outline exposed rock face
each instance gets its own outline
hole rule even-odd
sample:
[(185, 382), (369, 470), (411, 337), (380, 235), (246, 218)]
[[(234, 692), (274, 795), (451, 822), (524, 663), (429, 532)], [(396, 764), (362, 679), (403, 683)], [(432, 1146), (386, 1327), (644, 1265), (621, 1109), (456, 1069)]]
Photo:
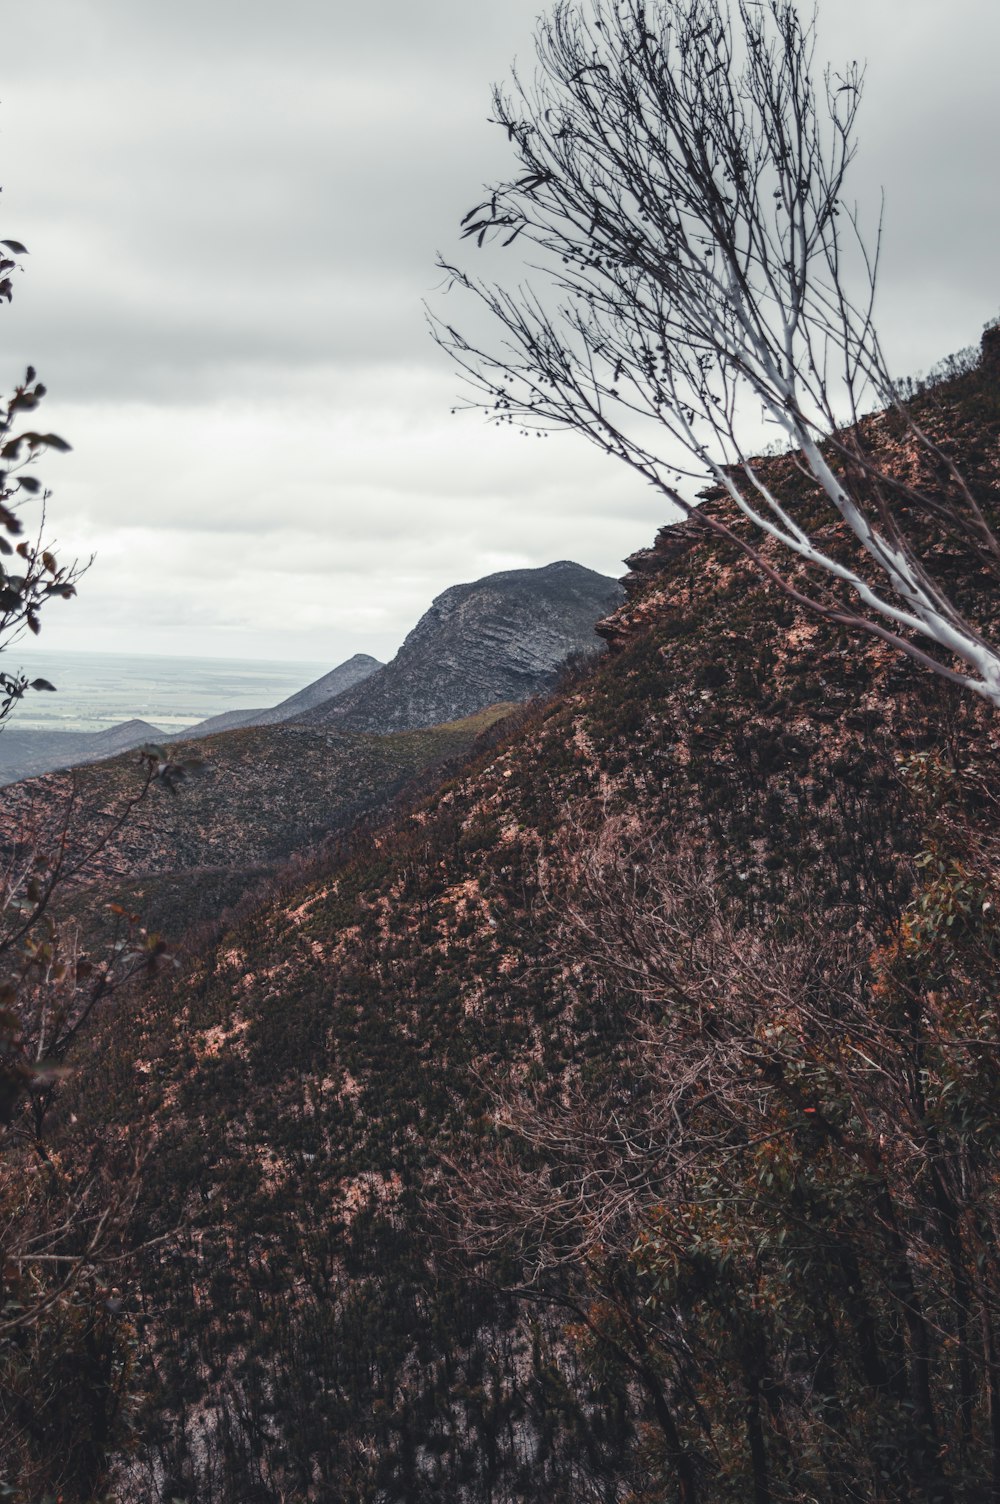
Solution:
[(358, 653), (317, 680), (273, 707), (262, 709), (232, 710), (204, 720), (172, 736), (172, 740), (186, 739), (242, 727), (272, 725), (286, 721), (339, 695), (365, 679), (383, 665), (371, 655)]
[(454, 586), (438, 597), (408, 636), (394, 660), (362, 683), (298, 717), (294, 724), (383, 733), (415, 729), (459, 719), (499, 701), (523, 701), (552, 687), (559, 667), (571, 654), (594, 655), (602, 650), (594, 624), (619, 604), (623, 591), (616, 581), (566, 560), (540, 568), (501, 572), (472, 583)]
[(995, 324), (990, 326), (984, 331), (981, 342), (982, 362), (984, 369), (990, 372), (1000, 372), (1000, 325)]

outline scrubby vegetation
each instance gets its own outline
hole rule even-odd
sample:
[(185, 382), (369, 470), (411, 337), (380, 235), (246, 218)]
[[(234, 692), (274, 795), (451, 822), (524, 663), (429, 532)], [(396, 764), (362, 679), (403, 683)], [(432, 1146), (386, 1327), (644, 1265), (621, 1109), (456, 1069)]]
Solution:
[[(163, 977), (141, 1001), (120, 1000), (93, 1032), (57, 1111), (95, 1144), (148, 1143), (128, 1238), (138, 1250), (104, 1316), (126, 1370), (110, 1486), (123, 1504), (175, 1498), (199, 1504), (290, 1499), (389, 1501), (883, 1501), (972, 1504), (1000, 1489), (997, 1023), (998, 775), (994, 711), (879, 644), (801, 613), (733, 548), (691, 520), (634, 558), (628, 600), (606, 627), (613, 654), (505, 724), (411, 809), (322, 855), (281, 890), (248, 898), (221, 939), (206, 937), (184, 977)], [(921, 419), (961, 457), (981, 508), (995, 517), (1000, 418), (995, 371), (987, 361), (922, 396)], [(952, 551), (937, 560), (985, 623), (996, 613), (966, 560)], [(891, 423), (872, 420), (885, 465), (907, 462)], [(63, 1496), (88, 1497), (84, 1463)], [(92, 1422), (69, 1410), (72, 1435)]]
[(171, 766), (194, 770), (183, 782), (183, 798), (160, 781), (151, 799), (119, 818), (135, 789), (142, 754), (127, 753), (105, 762), (21, 782), (0, 794), (0, 851), (10, 860), (30, 842), (43, 845), (64, 840), (70, 853), (85, 853), (94, 843), (96, 831), (110, 834), (61, 894), (62, 903), (75, 915), (93, 915), (111, 901), (139, 911), (145, 923), (178, 940), (193, 925), (234, 906), (251, 887), (393, 804), (405, 790), (465, 753), (478, 736), (515, 707), (500, 703), (458, 722), (386, 736), (291, 729), (281, 725), (240, 729), (170, 746)]

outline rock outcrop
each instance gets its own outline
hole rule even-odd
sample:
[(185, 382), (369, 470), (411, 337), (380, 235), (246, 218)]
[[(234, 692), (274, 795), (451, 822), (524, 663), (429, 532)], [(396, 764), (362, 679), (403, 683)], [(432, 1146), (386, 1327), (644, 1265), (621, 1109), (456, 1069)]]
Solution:
[(574, 655), (595, 655), (603, 649), (594, 629), (596, 622), (618, 606), (623, 594), (618, 582), (567, 560), (540, 568), (506, 571), (453, 587), (439, 595), (408, 636), (393, 660), (354, 688), (298, 716), (294, 725), (384, 733), (416, 729), (465, 717), (495, 702), (526, 700), (553, 687), (560, 665)]

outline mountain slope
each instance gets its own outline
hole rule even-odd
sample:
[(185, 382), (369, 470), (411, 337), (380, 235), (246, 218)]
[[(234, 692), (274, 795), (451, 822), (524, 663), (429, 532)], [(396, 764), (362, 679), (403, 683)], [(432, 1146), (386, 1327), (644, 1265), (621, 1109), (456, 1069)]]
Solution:
[(542, 568), (502, 572), (443, 592), (418, 622), (393, 660), (355, 688), (297, 717), (297, 725), (384, 733), (434, 724), (463, 717), (497, 701), (522, 701), (551, 688), (560, 665), (574, 654), (594, 655), (602, 649), (593, 627), (620, 601), (621, 589), (615, 581), (565, 560)]
[[(178, 804), (155, 788), (150, 799), (88, 864), (92, 893), (103, 893), (109, 880), (117, 884), (114, 897), (140, 908), (147, 920), (179, 936), (189, 925), (232, 903), (265, 870), (387, 806), (415, 776), (460, 754), (479, 732), (550, 681), (568, 653), (603, 650), (594, 628), (598, 616), (621, 596), (620, 586), (575, 564), (561, 563), (542, 569), (509, 572), (448, 590), (414, 628), (393, 664), (383, 668), (370, 656), (359, 654), (269, 711), (228, 712), (166, 739), (139, 722), (93, 737), (71, 739), (81, 764), (95, 762), (96, 742), (108, 752), (148, 741), (169, 745), (174, 758), (201, 757), (206, 769)], [(79, 770), (70, 841), (81, 848), (91, 827), (104, 828), (140, 779), (134, 759)], [(12, 850), (33, 811), (49, 804), (49, 824), (58, 823), (73, 777), (14, 785), (0, 801), (0, 849)], [(506, 686), (512, 692), (506, 701), (493, 692)]]
[(0, 741), (0, 786), (45, 773), (51, 770), (104, 759), (137, 747), (146, 742), (162, 740), (162, 732), (148, 722), (135, 718), (99, 732), (20, 731), (15, 724), (4, 728)]
[[(804, 614), (695, 521), (667, 530), (635, 559), (626, 601), (602, 627), (613, 651), (450, 776), (436, 793), (294, 894), (263, 903), (201, 957), (190, 976), (120, 1013), (95, 1043), (100, 1079), (81, 1071), (68, 1102), (88, 1147), (96, 1132), (153, 1137), (137, 1239), (182, 1233), (146, 1254), (135, 1309), (145, 1407), (117, 1483), (122, 1504), (285, 1498), (365, 1504), (551, 1504), (802, 1499), (971, 1504), (991, 1474), (991, 1352), (1000, 1300), (994, 1250), (1000, 1212), (996, 989), (999, 777), (993, 712), (887, 650)], [(997, 516), (1000, 393), (967, 383), (943, 409), (963, 439), (980, 505)], [(982, 598), (979, 619), (996, 624), (997, 600)]]
[(367, 654), (356, 654), (337, 667), (273, 707), (224, 712), (195, 724), (172, 736), (171, 741), (186, 740), (209, 735), (216, 732), (250, 726), (262, 726), (282, 723), (337, 696), (365, 679), (382, 666), (380, 661)]
[(143, 744), (185, 741), (227, 730), (249, 726), (278, 724), (350, 688), (382, 665), (367, 654), (358, 654), (274, 707), (228, 711), (202, 721), (180, 732), (169, 734), (142, 720), (133, 719), (97, 733), (73, 732), (19, 731), (16, 724), (5, 728), (0, 741), (0, 786), (52, 771), (100, 761)]
[(145, 923), (179, 941), (192, 924), (212, 918), (294, 854), (307, 852), (389, 806), (413, 781), (462, 756), (482, 733), (515, 707), (497, 706), (460, 722), (387, 737), (291, 729), (282, 725), (243, 728), (177, 745), (176, 758), (200, 758), (202, 766), (178, 796), (155, 784), (121, 829), (117, 815), (142, 786), (143, 770), (133, 755), (13, 784), (0, 795), (0, 861), (11, 861), (30, 830), (41, 850), (65, 842), (67, 858), (75, 867), (81, 853), (101, 844), (75, 881), (75, 909), (88, 914), (112, 899), (139, 911)]

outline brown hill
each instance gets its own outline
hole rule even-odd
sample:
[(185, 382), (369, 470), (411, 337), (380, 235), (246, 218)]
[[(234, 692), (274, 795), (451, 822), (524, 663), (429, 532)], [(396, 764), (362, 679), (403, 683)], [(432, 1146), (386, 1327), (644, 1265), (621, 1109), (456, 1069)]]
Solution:
[(238, 900), (250, 884), (271, 873), (294, 853), (306, 853), (388, 807), (414, 780), (463, 755), (480, 734), (515, 707), (498, 705), (455, 723), (387, 737), (291, 729), (281, 725), (242, 728), (170, 746), (169, 755), (180, 763), (195, 756), (201, 765), (179, 795), (157, 782), (123, 825), (120, 814), (143, 787), (143, 765), (135, 753), (18, 783), (0, 791), (0, 860), (10, 862), (32, 842), (46, 851), (65, 835), (69, 864), (84, 863), (73, 883), (75, 906), (89, 911), (113, 899), (139, 911), (145, 923), (177, 940), (198, 921), (211, 919)]
[[(155, 1236), (130, 1305), (144, 1409), (116, 1483), (121, 1500), (534, 1501), (973, 1500), (993, 1471), (991, 1350), (998, 1334), (997, 922), (997, 741), (993, 711), (889, 652), (801, 612), (695, 522), (667, 530), (635, 560), (626, 602), (603, 627), (613, 653), (452, 776), (426, 803), (295, 894), (249, 913), (186, 977), (114, 1019), (67, 1098), (83, 1134), (152, 1134), (137, 1240)], [(937, 396), (931, 419), (961, 434), (981, 504), (996, 516), (997, 384), (977, 373)], [(995, 621), (996, 600), (980, 599), (980, 619)]]

